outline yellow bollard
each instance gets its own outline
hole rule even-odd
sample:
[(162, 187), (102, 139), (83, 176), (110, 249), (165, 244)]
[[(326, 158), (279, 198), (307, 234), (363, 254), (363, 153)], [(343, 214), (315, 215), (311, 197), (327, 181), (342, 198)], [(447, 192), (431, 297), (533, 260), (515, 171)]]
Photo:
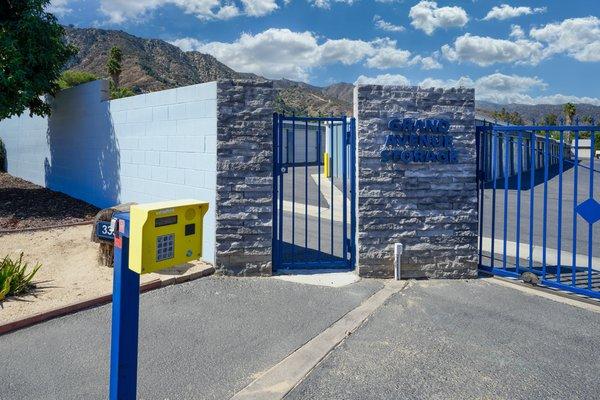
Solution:
[(324, 156), (324, 173), (326, 178), (328, 178), (331, 176), (330, 165), (330, 161), (329, 154), (326, 152), (325, 151), (323, 158)]

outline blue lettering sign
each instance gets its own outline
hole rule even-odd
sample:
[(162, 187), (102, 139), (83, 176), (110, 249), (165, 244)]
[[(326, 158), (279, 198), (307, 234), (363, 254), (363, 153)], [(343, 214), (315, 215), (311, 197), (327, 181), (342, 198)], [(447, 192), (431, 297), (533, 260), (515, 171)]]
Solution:
[(395, 118), (388, 121), (388, 127), (389, 131), (401, 133), (392, 133), (387, 135), (384, 146), (380, 154), (382, 162), (401, 162), (405, 163), (418, 162), (458, 163), (458, 153), (454, 148), (452, 135), (448, 134), (450, 127), (449, 121), (442, 119), (417, 119), (405, 118), (403, 119)]

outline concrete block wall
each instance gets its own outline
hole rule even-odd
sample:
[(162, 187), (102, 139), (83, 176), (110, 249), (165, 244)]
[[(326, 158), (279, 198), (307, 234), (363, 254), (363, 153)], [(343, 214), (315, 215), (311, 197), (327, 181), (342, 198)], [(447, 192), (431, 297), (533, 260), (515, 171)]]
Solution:
[(100, 207), (105, 207), (124, 202), (148, 202), (179, 198), (195, 198), (211, 202), (204, 223), (204, 259), (214, 263), (215, 251), (217, 112), (217, 82), (195, 85), (109, 101), (107, 81), (95, 81), (60, 92), (52, 101), (52, 115), (48, 118), (23, 116), (0, 121), (0, 136), (7, 149), (7, 169), (9, 173), (48, 188), (66, 193)]
[(218, 83), (217, 188), (217, 227), (216, 231), (217, 249), (216, 272), (229, 275), (271, 275), (272, 271), (271, 249), (272, 243), (272, 113), (275, 93), (270, 82), (241, 81), (225, 80)]
[[(472, 278), (477, 276), (477, 248), (478, 222), (476, 176), (476, 156), (474, 112), (474, 91), (470, 89), (426, 89), (415, 87), (360, 85), (354, 91), (354, 112), (357, 119), (358, 241), (358, 272), (363, 277), (392, 277), (394, 273), (394, 243), (402, 243), (405, 249), (401, 259), (403, 278), (427, 277), (432, 278)], [(444, 118), (450, 120), (450, 131), (459, 159), (458, 164), (426, 163), (382, 163), (380, 156), (388, 131), (387, 124), (390, 118)]]

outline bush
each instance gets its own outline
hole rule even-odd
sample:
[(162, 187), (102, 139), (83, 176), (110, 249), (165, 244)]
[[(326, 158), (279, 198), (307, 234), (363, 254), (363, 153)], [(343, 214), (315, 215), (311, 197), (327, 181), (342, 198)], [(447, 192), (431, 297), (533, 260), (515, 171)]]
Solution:
[(98, 77), (91, 73), (84, 71), (71, 70), (67, 70), (62, 73), (57, 83), (59, 84), (61, 90), (69, 88), (85, 83), (99, 79)]
[(111, 82), (110, 93), (110, 98), (113, 99), (125, 98), (126, 97), (134, 96), (136, 94), (130, 88), (120, 87), (122, 88), (115, 89)]
[(41, 264), (36, 264), (30, 272), (27, 272), (28, 267), (28, 263), (23, 262), (23, 253), (21, 253), (17, 261), (13, 261), (9, 256), (5, 256), (3, 260), (0, 263), (0, 301), (9, 296), (14, 296), (24, 294), (28, 292), (36, 286), (31, 281), (37, 272), (41, 268)]

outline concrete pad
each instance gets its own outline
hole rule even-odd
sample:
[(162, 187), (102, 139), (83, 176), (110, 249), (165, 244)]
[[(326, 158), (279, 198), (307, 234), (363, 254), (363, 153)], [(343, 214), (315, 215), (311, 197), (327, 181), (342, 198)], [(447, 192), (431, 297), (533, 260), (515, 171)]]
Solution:
[(359, 281), (360, 277), (353, 271), (325, 270), (317, 270), (305, 271), (292, 270), (288, 271), (278, 271), (279, 275), (276, 275), (271, 278), (288, 282), (292, 282), (304, 284), (313, 285), (332, 287), (341, 287), (349, 285)]

